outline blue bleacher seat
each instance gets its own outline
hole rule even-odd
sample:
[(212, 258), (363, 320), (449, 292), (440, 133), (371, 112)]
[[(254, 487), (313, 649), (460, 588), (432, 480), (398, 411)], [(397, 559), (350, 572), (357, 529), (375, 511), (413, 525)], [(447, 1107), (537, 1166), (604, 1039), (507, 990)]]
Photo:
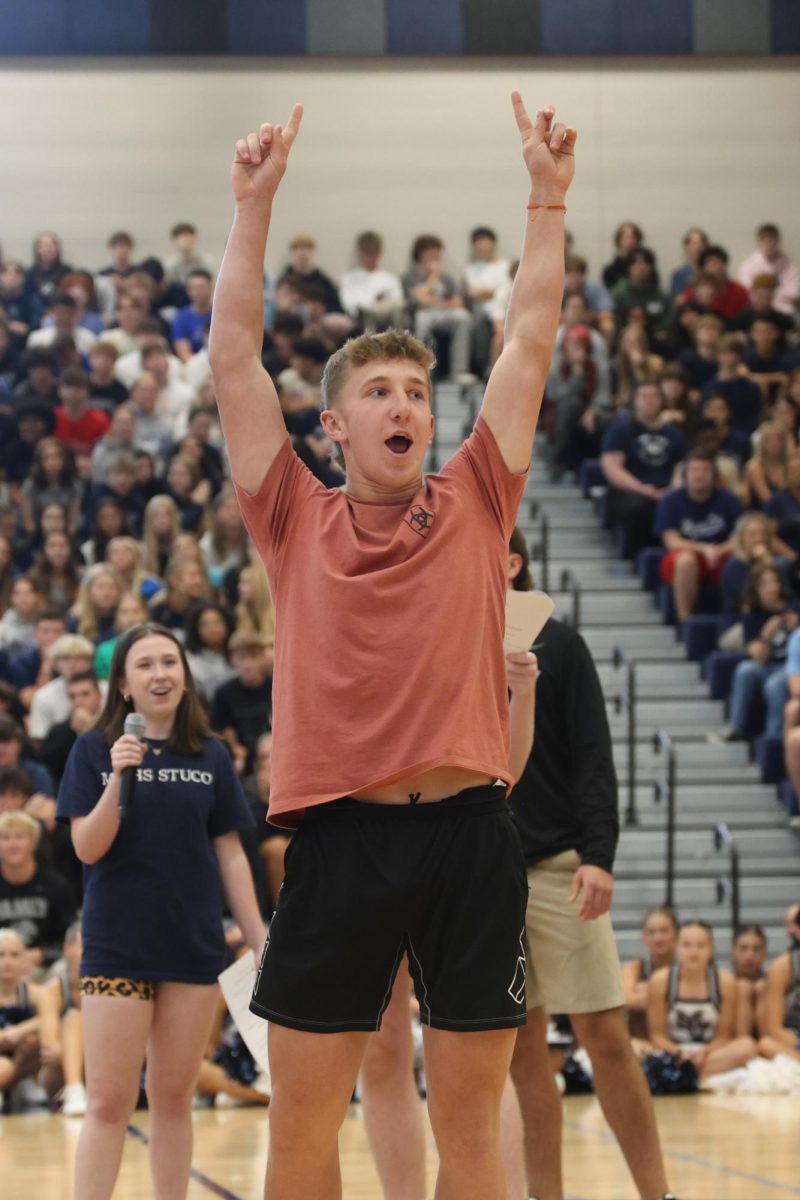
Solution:
[(641, 551), (637, 559), (637, 570), (641, 580), (643, 589), (652, 592), (656, 591), (660, 581), (659, 568), (664, 552), (660, 547), (648, 547)]
[(777, 783), (785, 778), (785, 766), (782, 739), (769, 737), (762, 735), (755, 739), (754, 746), (755, 759), (760, 768), (762, 781), (766, 783)]
[(717, 615), (711, 614), (695, 614), (684, 621), (681, 632), (688, 659), (692, 661), (702, 661), (716, 649), (719, 633), (719, 619)]

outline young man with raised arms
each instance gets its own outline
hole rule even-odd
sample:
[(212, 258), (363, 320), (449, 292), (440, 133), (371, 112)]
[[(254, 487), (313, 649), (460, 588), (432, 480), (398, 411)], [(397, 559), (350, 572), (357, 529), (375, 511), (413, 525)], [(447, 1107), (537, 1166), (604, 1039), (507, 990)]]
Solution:
[(267, 125), (237, 142), (232, 174), (236, 213), (216, 291), (209, 351), (227, 444), (244, 517), (269, 573), (277, 614), (270, 819), (299, 827), (288, 855), (287, 874), (253, 996), (253, 1010), (268, 1018), (273, 1092), (266, 1190), (268, 1200), (336, 1200), (341, 1194), (337, 1138), (370, 1031), (378, 1028), (401, 959), (407, 955), (425, 1026), (429, 1111), (441, 1160), (436, 1200), (501, 1200), (505, 1193), (499, 1147), (499, 1106), (517, 1029), (525, 1015), (523, 932), (527, 883), (519, 842), (507, 810), (509, 717), (503, 638), (508, 540), (521, 499), (559, 314), (564, 274), (564, 197), (573, 175), (575, 131), (555, 122), (551, 106), (530, 118), (518, 93), (512, 99), (530, 183), (525, 239), (508, 313), (504, 349), (493, 370), (474, 432), (440, 474), (422, 478), (423, 461), (432, 437), (430, 352), (406, 332), (367, 335), (346, 344), (328, 363), (323, 381), (324, 431), (343, 451), (348, 479), (344, 489), (326, 491), (293, 455), (272, 381), (261, 366), (263, 265), (271, 208), (303, 116), (298, 104), (285, 127)]

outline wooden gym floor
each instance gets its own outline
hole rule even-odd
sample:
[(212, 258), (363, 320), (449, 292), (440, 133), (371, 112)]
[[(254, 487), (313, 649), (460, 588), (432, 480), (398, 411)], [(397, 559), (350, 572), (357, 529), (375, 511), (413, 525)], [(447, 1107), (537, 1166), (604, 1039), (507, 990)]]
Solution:
[[(657, 1114), (671, 1185), (681, 1200), (797, 1200), (800, 1196), (800, 1099), (785, 1097), (724, 1097), (702, 1095), (658, 1099)], [(201, 1110), (195, 1114), (194, 1176), (189, 1192), (190, 1200), (261, 1200), (269, 1121), (262, 1109)], [(70, 1200), (72, 1164), (81, 1121), (36, 1113), (17, 1116), (0, 1116), (0, 1196), (5, 1200)], [(566, 1193), (570, 1200), (636, 1200), (627, 1170), (593, 1097), (572, 1097), (566, 1099), (564, 1155)], [(348, 1118), (341, 1137), (345, 1200), (380, 1200), (381, 1194), (357, 1107)], [(151, 1196), (147, 1164), (147, 1113), (137, 1113), (127, 1144), (115, 1200), (144, 1200)], [(430, 1194), (435, 1176), (435, 1152), (431, 1139), (429, 1158)]]

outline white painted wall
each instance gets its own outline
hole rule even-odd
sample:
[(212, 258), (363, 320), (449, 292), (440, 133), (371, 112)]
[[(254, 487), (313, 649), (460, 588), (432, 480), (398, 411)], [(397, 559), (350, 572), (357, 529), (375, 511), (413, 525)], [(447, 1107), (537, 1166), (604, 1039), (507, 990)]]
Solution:
[(498, 228), (506, 252), (513, 257), (520, 241), (527, 190), (508, 96), (519, 85), (531, 109), (550, 100), (579, 131), (578, 176), (570, 197), (568, 225), (595, 270), (610, 257), (610, 231), (623, 218), (641, 222), (666, 271), (678, 261), (680, 235), (689, 224), (700, 223), (739, 260), (751, 250), (753, 227), (767, 218), (782, 225), (788, 250), (800, 258), (800, 228), (796, 219), (800, 184), (800, 76), (796, 60), (497, 60), (370, 61), (248, 60), (173, 61), (0, 59), (0, 240), (7, 256), (27, 257), (35, 232), (50, 226), (63, 236), (69, 262), (96, 267), (104, 261), (104, 241), (114, 227), (133, 231), (141, 253), (165, 254), (169, 225), (182, 218), (199, 224), (205, 249), (220, 257), (231, 215), (227, 171), (235, 138), (262, 120), (284, 120), (296, 98), (306, 104), (306, 120), (276, 206), (269, 261), (280, 266), (290, 234), (309, 229), (319, 238), (321, 264), (337, 276), (348, 265), (354, 233), (368, 226), (384, 232), (387, 266), (402, 270), (411, 240), (418, 232), (435, 231), (445, 237), (452, 266), (462, 266), (469, 228), (484, 221)]

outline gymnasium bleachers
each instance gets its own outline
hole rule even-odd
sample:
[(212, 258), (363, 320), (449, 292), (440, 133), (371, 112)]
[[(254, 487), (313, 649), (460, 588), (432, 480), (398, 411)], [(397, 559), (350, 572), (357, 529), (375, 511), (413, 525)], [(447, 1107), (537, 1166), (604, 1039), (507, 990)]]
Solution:
[[(548, 548), (547, 583), (561, 617), (572, 620), (575, 601), (571, 590), (561, 590), (566, 571), (579, 585), (580, 630), (595, 658), (607, 699), (619, 781), (622, 830), (616, 864), (613, 917), (622, 958), (638, 954), (641, 917), (648, 907), (663, 903), (667, 894), (665, 801), (656, 799), (654, 785), (665, 774), (665, 755), (653, 750), (653, 733), (663, 729), (674, 741), (677, 763), (674, 901), (681, 917), (701, 917), (714, 925), (721, 957), (727, 957), (730, 941), (729, 891), (717, 881), (729, 878), (728, 854), (714, 848), (714, 829), (720, 822), (728, 826), (740, 852), (742, 918), (763, 924), (773, 946), (783, 944), (783, 910), (795, 895), (800, 867), (800, 836), (787, 827), (786, 813), (776, 781), (765, 782), (746, 741), (715, 746), (706, 742), (706, 734), (724, 723), (724, 699), (712, 699), (703, 672), (705, 663), (690, 660), (674, 626), (664, 623), (656, 592), (645, 590), (640, 573), (632, 563), (619, 557), (614, 536), (602, 526), (597, 502), (578, 485), (548, 484), (540, 441), (518, 520), (534, 553), (533, 571), (537, 586), (542, 586), (542, 518), (546, 518)], [(438, 458), (444, 462), (459, 444), (479, 402), (479, 395), (442, 383), (437, 388)], [(623, 816), (628, 804), (627, 716), (624, 702), (625, 669), (613, 663), (616, 650), (635, 662), (637, 684), (636, 797), (637, 825), (625, 825)]]

